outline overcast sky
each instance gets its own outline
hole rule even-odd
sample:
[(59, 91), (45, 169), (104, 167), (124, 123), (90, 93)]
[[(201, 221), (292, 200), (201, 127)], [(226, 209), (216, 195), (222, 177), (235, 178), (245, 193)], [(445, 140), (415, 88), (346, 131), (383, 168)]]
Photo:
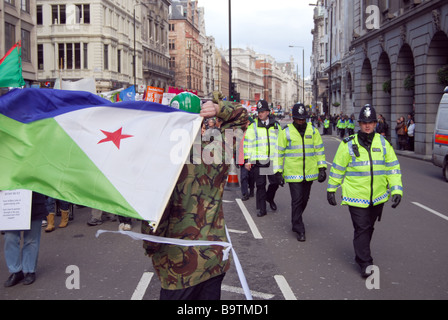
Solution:
[[(302, 48), (289, 48), (289, 45), (301, 46), (305, 47), (305, 78), (310, 75), (310, 57), (312, 49), (312, 36), (314, 7), (308, 5), (317, 2), (313, 0), (232, 0), (232, 47), (244, 49), (248, 47), (259, 53), (271, 55), (278, 62), (288, 62), (293, 55), (295, 63), (299, 62), (299, 73), (302, 74)], [(198, 0), (199, 6), (205, 8), (206, 32), (208, 36), (214, 36), (217, 48), (227, 49), (229, 45), (228, 33), (229, 29), (228, 24), (229, 19), (228, 12), (229, 0)]]

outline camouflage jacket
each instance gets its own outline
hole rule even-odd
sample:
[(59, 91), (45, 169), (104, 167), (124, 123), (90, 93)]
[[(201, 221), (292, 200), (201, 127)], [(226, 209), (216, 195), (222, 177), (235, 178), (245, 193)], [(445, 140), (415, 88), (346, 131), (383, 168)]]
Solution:
[[(220, 101), (220, 111), (217, 116), (222, 120), (221, 131), (222, 141), (205, 141), (195, 146), (202, 152), (210, 153), (207, 147), (212, 143), (220, 146), (217, 152), (222, 152), (223, 160), (218, 164), (207, 164), (203, 161), (191, 161), (184, 165), (158, 228), (154, 234), (148, 223), (142, 222), (142, 233), (185, 240), (227, 241), (222, 203), (222, 198), (230, 165), (224, 159), (224, 137), (226, 129), (240, 129), (244, 130), (247, 122), (247, 112), (245, 108)], [(144, 241), (143, 247), (148, 255), (152, 257), (154, 267), (160, 279), (162, 288), (170, 290), (184, 289), (195, 285), (226, 272), (230, 266), (230, 260), (223, 261), (223, 247), (219, 246), (199, 247), (189, 247), (154, 243)], [(234, 147), (235, 141), (226, 141), (231, 143)]]

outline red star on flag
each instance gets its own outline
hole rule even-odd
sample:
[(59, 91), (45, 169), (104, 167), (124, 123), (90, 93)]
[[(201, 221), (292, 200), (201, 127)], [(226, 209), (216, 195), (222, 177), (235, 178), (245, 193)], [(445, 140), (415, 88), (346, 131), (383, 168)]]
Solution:
[(114, 143), (119, 150), (120, 148), (120, 143), (122, 139), (133, 137), (132, 135), (123, 135), (122, 132), (122, 128), (121, 128), (114, 132), (109, 132), (102, 130), (100, 131), (107, 136), (106, 137), (106, 138), (98, 142), (98, 144), (104, 143), (110, 141)]

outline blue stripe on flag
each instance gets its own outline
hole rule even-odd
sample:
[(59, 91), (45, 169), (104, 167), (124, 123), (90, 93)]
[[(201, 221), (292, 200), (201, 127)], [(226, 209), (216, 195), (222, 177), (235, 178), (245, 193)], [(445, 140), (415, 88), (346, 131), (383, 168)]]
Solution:
[(167, 113), (174, 112), (186, 112), (174, 108), (153, 102), (139, 101), (130, 101), (114, 103), (91, 93), (83, 91), (71, 91), (50, 89), (46, 89), (24, 88), (26, 89), (15, 89), (0, 97), (0, 113), (19, 122), (26, 123), (30, 123), (34, 121), (55, 117), (62, 114), (82, 109), (101, 106), (157, 112), (163, 112)]

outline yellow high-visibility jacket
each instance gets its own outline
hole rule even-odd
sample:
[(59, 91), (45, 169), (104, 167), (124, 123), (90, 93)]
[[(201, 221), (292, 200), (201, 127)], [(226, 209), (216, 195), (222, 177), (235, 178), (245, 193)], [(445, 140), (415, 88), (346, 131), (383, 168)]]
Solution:
[[(370, 204), (377, 205), (387, 202), (390, 196), (396, 194), (403, 195), (403, 189), (400, 165), (393, 148), (387, 140), (379, 134), (375, 134), (369, 151), (359, 144), (358, 137), (358, 133), (343, 140), (340, 144), (334, 159), (330, 174), (327, 190), (329, 192), (335, 192), (340, 185), (342, 188), (342, 204), (358, 207), (367, 208)], [(360, 156), (356, 155), (356, 147)]]
[(263, 166), (268, 166), (270, 160), (274, 160), (277, 155), (277, 145), (278, 133), (281, 128), (279, 124), (272, 118), (270, 118), (268, 127), (262, 126), (259, 119), (255, 119), (255, 121), (249, 125), (246, 131), (244, 142), (244, 161)]
[(318, 179), (319, 168), (327, 168), (324, 145), (319, 131), (315, 129), (309, 121), (303, 138), (293, 124), (289, 124), (284, 130), (280, 131), (278, 139), (278, 154), (279, 158), (276, 163), (277, 167), (273, 167), (279, 172), (282, 172), (285, 182), (292, 182), (313, 181)]

